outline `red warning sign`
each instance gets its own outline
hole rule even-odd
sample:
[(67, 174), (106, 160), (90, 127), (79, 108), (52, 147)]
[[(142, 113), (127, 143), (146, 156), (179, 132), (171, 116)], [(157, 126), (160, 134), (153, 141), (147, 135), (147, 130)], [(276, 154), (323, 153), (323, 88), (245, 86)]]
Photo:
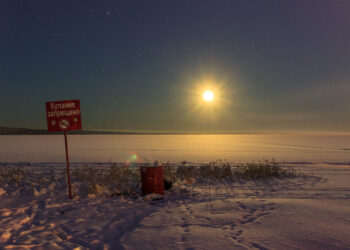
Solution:
[(80, 105), (80, 100), (68, 100), (66, 101), (46, 102), (46, 106), (47, 124), (49, 132), (56, 132), (72, 130), (82, 130), (81, 116)]

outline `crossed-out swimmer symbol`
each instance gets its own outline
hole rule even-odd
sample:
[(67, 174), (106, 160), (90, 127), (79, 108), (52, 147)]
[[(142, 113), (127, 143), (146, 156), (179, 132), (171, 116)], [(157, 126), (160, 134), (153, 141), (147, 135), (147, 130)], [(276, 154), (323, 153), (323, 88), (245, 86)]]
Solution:
[(69, 121), (66, 119), (62, 119), (61, 121), (60, 119), (59, 126), (60, 128), (64, 130), (68, 129), (69, 125)]

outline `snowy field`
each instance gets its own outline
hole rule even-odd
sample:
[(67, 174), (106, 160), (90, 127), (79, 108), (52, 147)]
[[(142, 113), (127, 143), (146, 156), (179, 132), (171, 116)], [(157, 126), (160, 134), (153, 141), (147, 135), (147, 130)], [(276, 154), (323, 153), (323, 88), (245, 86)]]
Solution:
[[(28, 188), (20, 193), (15, 190), (0, 189), (0, 249), (173, 249), (350, 249), (350, 168), (343, 165), (305, 165), (299, 164), (293, 166), (296, 171), (305, 174), (294, 178), (276, 178), (252, 181), (246, 180), (205, 184), (194, 179), (177, 184), (161, 198), (154, 195), (145, 196), (133, 195), (125, 196), (121, 195), (105, 196), (102, 190), (100, 195), (89, 195), (68, 200), (64, 178), (54, 178), (49, 181), (43, 177), (43, 186), (34, 186), (30, 189), (29, 183), (20, 185)], [(32, 165), (23, 168), (34, 168)]]
[[(64, 175), (64, 146), (63, 135), (47, 136), (0, 136), (0, 169), (19, 167), (32, 173), (22, 178), (23, 172), (11, 174), (17, 178), (0, 179), (0, 249), (195, 249), (350, 249), (350, 136), (238, 135), (155, 135), (69, 136), (69, 148), (72, 169), (74, 200), (67, 200), (66, 179)], [(108, 192), (100, 185), (93, 186), (93, 193), (88, 183), (79, 183), (74, 179), (78, 174), (74, 170), (81, 166), (85, 168), (94, 167), (102, 169), (108, 167), (114, 162), (132, 165), (146, 160), (206, 162), (222, 158), (235, 163), (270, 160), (274, 158), (288, 169), (292, 168), (303, 174), (294, 178), (273, 178), (266, 180), (242, 180), (203, 182), (194, 178), (177, 183), (164, 197), (138, 195), (133, 193), (139, 186), (131, 184), (139, 181), (125, 178), (125, 182), (110, 186)]]

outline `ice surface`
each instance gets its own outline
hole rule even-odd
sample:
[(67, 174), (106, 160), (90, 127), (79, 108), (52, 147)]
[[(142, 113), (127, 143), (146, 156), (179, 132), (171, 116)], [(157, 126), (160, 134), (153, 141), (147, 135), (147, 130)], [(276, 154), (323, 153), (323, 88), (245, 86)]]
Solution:
[[(350, 156), (350, 136), (307, 136), (285, 135), (244, 135), (231, 135), (68, 135), (70, 158), (72, 162), (114, 162), (154, 160), (163, 161), (176, 161), (207, 162), (222, 159), (232, 162), (245, 162), (269, 160), (300, 162), (349, 162)], [(0, 136), (0, 162), (65, 162), (64, 140), (63, 135), (46, 135), (36, 136)]]

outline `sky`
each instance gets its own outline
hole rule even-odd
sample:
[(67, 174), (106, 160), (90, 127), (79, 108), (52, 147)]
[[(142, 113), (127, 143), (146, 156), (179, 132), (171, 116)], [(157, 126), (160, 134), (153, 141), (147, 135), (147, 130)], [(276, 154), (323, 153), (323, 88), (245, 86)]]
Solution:
[[(51, 1), (3, 0), (0, 5), (0, 126), (39, 128), (46, 128), (45, 101), (79, 99), (81, 103), (83, 129), (100, 130), (191, 132), (317, 131), (350, 132), (350, 2), (346, 0), (291, 1), (251, 0), (144, 1), (64, 0)], [(208, 104), (201, 98), (203, 91), (208, 89), (214, 92), (214, 100)]]

